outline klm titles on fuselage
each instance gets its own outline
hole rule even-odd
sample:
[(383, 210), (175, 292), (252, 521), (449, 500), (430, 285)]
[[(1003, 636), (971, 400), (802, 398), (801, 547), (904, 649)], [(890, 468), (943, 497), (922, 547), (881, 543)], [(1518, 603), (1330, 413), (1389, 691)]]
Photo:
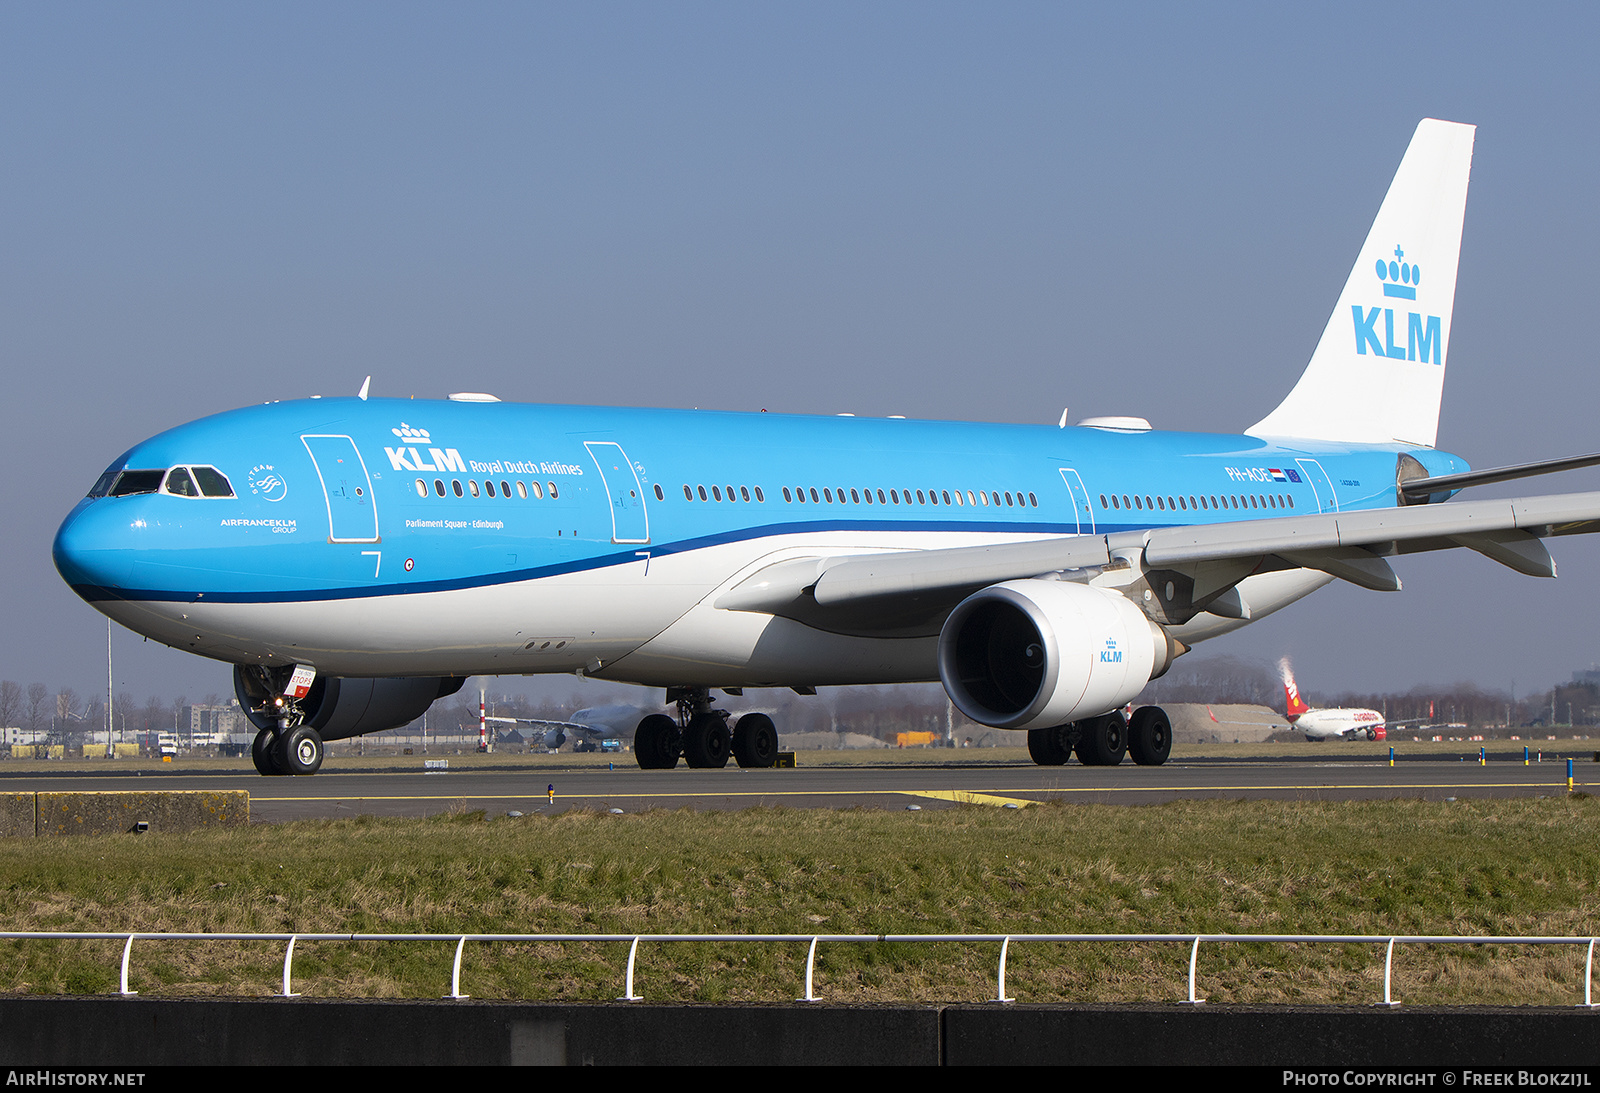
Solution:
[(384, 447), (393, 470), (425, 471), (488, 474), (533, 474), (581, 476), (584, 472), (581, 466), (554, 461), (541, 462), (517, 460), (498, 460), (486, 462), (464, 460), (456, 448), (429, 448), (425, 457), (417, 447), (403, 448)]
[[(1374, 355), (1397, 359), (1442, 365), (1442, 325), (1440, 316), (1406, 312), (1405, 345), (1396, 345), (1396, 316), (1393, 308), (1375, 307), (1368, 309), (1353, 303), (1352, 308), (1357, 354), (1367, 355), (1369, 347)], [(1420, 277), (1420, 266), (1404, 261), (1404, 250), (1396, 245), (1394, 260), (1377, 259), (1376, 271), (1386, 297), (1414, 300)], [(1379, 338), (1377, 327), (1380, 314), (1383, 318), (1383, 339)]]

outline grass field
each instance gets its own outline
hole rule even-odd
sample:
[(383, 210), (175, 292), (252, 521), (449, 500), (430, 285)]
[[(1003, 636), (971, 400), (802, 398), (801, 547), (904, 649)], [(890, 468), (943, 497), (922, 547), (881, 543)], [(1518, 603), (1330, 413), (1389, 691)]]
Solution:
[[(654, 812), (622, 816), (588, 812), (488, 820), (480, 812), (421, 820), (309, 822), (180, 835), (23, 839), (0, 842), (0, 918), (9, 930), (407, 932), (899, 933), (1176, 932), (1587, 934), (1600, 930), (1600, 803), (1582, 795), (1529, 800), (1376, 803), (1182, 802), (1150, 807), (1049, 805), (1022, 810)], [(1412, 1004), (1572, 1004), (1581, 1000), (1584, 949), (1577, 947), (1404, 949), (1396, 958), (1395, 995)], [(1381, 946), (1212, 946), (1201, 951), (1201, 991), (1213, 1001), (1367, 1003), (1381, 997)], [(994, 997), (997, 944), (823, 945), (817, 959), (817, 992), (829, 1001), (979, 1001)], [(1183, 998), (1187, 945), (1014, 944), (1007, 990), (1022, 1001), (1157, 1001)], [(671, 944), (641, 951), (637, 987), (651, 1000), (788, 1000), (800, 994), (806, 946), (799, 944)], [(620, 995), (625, 944), (470, 945), (461, 988), (476, 998), (607, 999)], [(296, 988), (310, 996), (437, 997), (448, 990), (453, 946), (447, 943), (300, 943), (296, 953)], [(134, 950), (132, 985), (145, 994), (263, 995), (277, 991), (283, 947), (258, 943), (139, 943)], [(0, 941), (0, 990), (86, 994), (115, 990), (120, 943)]]

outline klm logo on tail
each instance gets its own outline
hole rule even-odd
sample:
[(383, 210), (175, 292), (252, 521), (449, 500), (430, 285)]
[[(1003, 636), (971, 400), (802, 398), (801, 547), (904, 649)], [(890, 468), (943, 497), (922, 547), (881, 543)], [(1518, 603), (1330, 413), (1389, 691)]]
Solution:
[[(1394, 308), (1374, 307), (1367, 309), (1358, 303), (1352, 306), (1357, 355), (1366, 355), (1369, 347), (1374, 355), (1442, 365), (1442, 328), (1440, 316), (1424, 316), (1414, 311), (1406, 312), (1405, 345), (1396, 345), (1396, 317)], [(1393, 260), (1378, 259), (1376, 270), (1386, 298), (1416, 300), (1416, 287), (1421, 277), (1420, 266), (1404, 260), (1405, 254), (1401, 246), (1396, 246)], [(1380, 314), (1383, 320), (1383, 336), (1381, 340), (1377, 330)]]

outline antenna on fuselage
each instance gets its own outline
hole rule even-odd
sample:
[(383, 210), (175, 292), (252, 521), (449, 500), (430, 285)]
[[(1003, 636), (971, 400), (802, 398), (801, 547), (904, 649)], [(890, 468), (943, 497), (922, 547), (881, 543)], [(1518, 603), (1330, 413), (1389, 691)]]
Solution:
[(1067, 426), (1069, 407), (1064, 406), (1058, 424), (1058, 428), (1064, 428)]
[(370, 387), (371, 378), (370, 374), (364, 381), (358, 393), (358, 398), (364, 401), (367, 400)]

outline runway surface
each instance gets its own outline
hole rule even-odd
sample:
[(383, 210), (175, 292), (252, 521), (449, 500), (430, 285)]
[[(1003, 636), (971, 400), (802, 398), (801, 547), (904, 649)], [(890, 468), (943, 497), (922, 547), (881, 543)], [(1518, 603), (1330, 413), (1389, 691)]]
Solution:
[[(452, 811), (548, 812), (574, 808), (633, 811), (660, 808), (735, 810), (756, 807), (930, 809), (980, 805), (1020, 808), (1047, 801), (1136, 805), (1197, 798), (1324, 800), (1472, 797), (1527, 797), (1567, 792), (1566, 763), (1560, 759), (1526, 765), (1509, 754), (1482, 765), (1472, 760), (1411, 759), (1391, 766), (1380, 760), (1175, 760), (1162, 767), (1091, 768), (1073, 764), (1054, 768), (996, 763), (904, 766), (804, 767), (794, 769), (641, 771), (627, 755), (614, 768), (493, 765), (435, 771), (362, 769), (360, 760), (348, 760), (309, 778), (262, 778), (250, 770), (115, 770), (39, 774), (7, 771), (0, 775), (0, 792), (45, 791), (245, 789), (251, 796), (251, 818), (258, 822), (358, 816), (423, 816)], [(1589, 752), (1575, 766), (1575, 788), (1593, 793), (1600, 776)]]

